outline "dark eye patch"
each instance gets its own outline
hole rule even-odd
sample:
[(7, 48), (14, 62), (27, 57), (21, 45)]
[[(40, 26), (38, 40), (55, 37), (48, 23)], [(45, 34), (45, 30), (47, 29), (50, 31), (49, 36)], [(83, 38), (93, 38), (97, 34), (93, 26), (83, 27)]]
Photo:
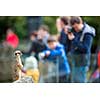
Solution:
[(20, 54), (22, 53), (18, 52), (16, 53), (15, 54), (15, 55)]

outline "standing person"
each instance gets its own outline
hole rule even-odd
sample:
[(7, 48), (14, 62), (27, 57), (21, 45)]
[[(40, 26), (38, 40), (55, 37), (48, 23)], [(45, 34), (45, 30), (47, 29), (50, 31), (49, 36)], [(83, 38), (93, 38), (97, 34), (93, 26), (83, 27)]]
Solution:
[(59, 33), (60, 33), (59, 42), (64, 46), (66, 53), (67, 54), (70, 49), (70, 40), (69, 40), (67, 35), (65, 31), (69, 26), (69, 18), (64, 16), (62, 17), (57, 18), (56, 22), (56, 26)]
[(93, 73), (92, 74), (90, 78), (89, 82), (98, 83), (100, 83), (100, 50), (98, 50), (97, 53), (97, 57), (96, 62), (97, 60), (97, 66), (95, 67), (97, 67)]
[(46, 49), (46, 46), (44, 42), (43, 41), (42, 37), (38, 36), (38, 32), (37, 31), (33, 31), (30, 35), (30, 39), (32, 43), (30, 48), (28, 52), (24, 54), (27, 54), (29, 56), (33, 53), (35, 53), (35, 56), (38, 60), (38, 56), (39, 52), (41, 52)]
[(47, 41), (49, 36), (50, 36), (49, 31), (49, 27), (46, 25), (41, 25), (39, 28), (38, 32), (39, 34), (39, 38), (43, 38), (42, 39), (45, 44), (46, 45), (47, 45)]
[(71, 40), (71, 52), (73, 55), (73, 63), (74, 65), (72, 69), (72, 82), (74, 82), (83, 83), (87, 81), (87, 70), (89, 67), (90, 63), (91, 47), (93, 42), (93, 38), (95, 35), (95, 29), (84, 22), (83, 22), (82, 18), (77, 16), (72, 16), (74, 17), (71, 17), (70, 21), (72, 28), (72, 32), (69, 32), (68, 35), (69, 40)]
[(70, 73), (70, 69), (66, 55), (64, 49), (63, 45), (59, 44), (54, 37), (49, 37), (48, 40), (48, 46), (47, 50), (46, 50), (39, 54), (41, 58), (41, 56), (44, 58), (48, 58), (46, 59), (55, 63), (56, 59), (57, 60), (59, 61), (57, 62), (56, 63), (58, 63), (59, 78), (59, 82), (61, 83), (65, 83), (68, 82), (69, 75)]
[(5, 44), (6, 42), (6, 44), (11, 46), (12, 48), (16, 49), (17, 48), (19, 44), (19, 40), (18, 36), (14, 33), (12, 29), (8, 29), (7, 32)]

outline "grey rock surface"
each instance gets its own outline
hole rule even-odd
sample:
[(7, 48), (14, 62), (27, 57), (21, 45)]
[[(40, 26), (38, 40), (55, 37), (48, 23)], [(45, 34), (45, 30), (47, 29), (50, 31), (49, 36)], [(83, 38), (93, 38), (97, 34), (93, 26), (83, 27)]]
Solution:
[(15, 64), (16, 62), (15, 61), (14, 54), (13, 56), (14, 51), (11, 47), (5, 46), (7, 47), (4, 47), (0, 45), (0, 82), (4, 82), (2, 83), (6, 82), (5, 83), (13, 82), (14, 81), (17, 74)]
[(32, 77), (30, 76), (25, 76), (20, 79), (14, 82), (15, 83), (34, 83)]

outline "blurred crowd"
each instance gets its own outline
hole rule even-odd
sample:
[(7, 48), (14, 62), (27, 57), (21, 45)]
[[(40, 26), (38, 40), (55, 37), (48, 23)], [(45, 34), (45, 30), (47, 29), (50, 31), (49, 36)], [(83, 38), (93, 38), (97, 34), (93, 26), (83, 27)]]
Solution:
[[(91, 49), (93, 42), (93, 40), (96, 34), (95, 29), (82, 20), (82, 18), (78, 16), (69, 17), (61, 16), (63, 17), (58, 17), (55, 24), (58, 32), (59, 34), (55, 36), (54, 36), (49, 33), (50, 28), (46, 25), (41, 25), (38, 29), (33, 31), (29, 33), (29, 38), (31, 41), (31, 46), (28, 52), (24, 51), (23, 52), (24, 57), (25, 56), (24, 70), (31, 69), (39, 69), (38, 66), (39, 66), (39, 62), (44, 62), (42, 63), (50, 62), (54, 63), (55, 66), (53, 66), (58, 68), (57, 74), (59, 84), (60, 83), (70, 83), (68, 82), (77, 83), (85, 83), (90, 81), (87, 78), (87, 74), (89, 70), (90, 66), (91, 58)], [(19, 40), (18, 36), (14, 33), (12, 29), (8, 29), (5, 41), (3, 43), (4, 46), (9, 45), (13, 48), (15, 49), (17, 48), (19, 44)], [(96, 79), (100, 78), (100, 50), (98, 47), (97, 54), (97, 68), (95, 72), (95, 69), (93, 74), (92, 74), (90, 79), (92, 83), (93, 82), (95, 78)], [(52, 76), (52, 81), (50, 82), (56, 82), (56, 76)], [(46, 69), (46, 66), (43, 67), (45, 67), (44, 70)]]

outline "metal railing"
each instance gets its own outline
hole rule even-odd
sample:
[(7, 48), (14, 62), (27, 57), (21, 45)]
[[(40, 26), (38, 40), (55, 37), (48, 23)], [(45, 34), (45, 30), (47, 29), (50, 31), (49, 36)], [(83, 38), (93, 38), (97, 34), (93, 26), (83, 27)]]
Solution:
[(59, 67), (58, 69), (58, 63), (54, 63), (50, 61), (45, 60), (43, 61), (39, 61), (39, 65), (40, 77), (40, 82), (45, 83), (58, 83), (59, 81), (59, 69), (58, 71)]
[[(48, 83), (52, 82), (57, 83), (59, 82), (59, 63), (58, 59), (56, 63), (50, 62), (52, 61), (42, 60), (44, 61), (39, 61), (40, 78), (40, 82), (44, 83)], [(2, 79), (1, 81), (0, 79), (0, 83), (2, 80), (5, 82), (10, 82), (11, 80), (12, 74), (11, 76), (12, 72), (11, 72), (13, 69), (12, 64), (13, 62), (13, 56), (12, 58), (13, 50), (11, 48), (7, 49), (5, 49), (1, 48), (0, 51), (1, 52), (0, 55), (0, 75), (1, 74), (5, 76), (4, 77), (5, 79), (3, 80), (3, 76), (2, 78), (1, 75), (0, 76), (1, 78)], [(96, 69), (97, 65), (96, 66), (97, 59), (96, 54), (92, 54), (91, 56), (90, 69), (88, 72), (88, 81), (91, 75)], [(69, 54), (68, 57), (68, 61), (71, 67), (73, 66), (72, 60)], [(80, 59), (81, 55), (79, 58), (79, 63), (80, 61)], [(11, 69), (12, 67), (12, 70), (9, 69)], [(70, 78), (71, 80), (71, 75)], [(8, 76), (10, 77), (7, 77)]]

